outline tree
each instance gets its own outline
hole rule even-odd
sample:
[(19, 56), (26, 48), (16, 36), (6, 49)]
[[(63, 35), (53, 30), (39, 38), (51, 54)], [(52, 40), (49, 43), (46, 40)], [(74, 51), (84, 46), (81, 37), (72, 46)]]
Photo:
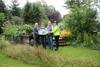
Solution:
[(69, 13), (70, 14), (64, 17), (65, 19), (65, 26), (66, 24), (68, 28), (72, 31), (75, 36), (75, 38), (77, 38), (82, 41), (83, 41), (84, 36), (84, 32), (85, 33), (89, 35), (93, 35), (92, 34), (96, 29), (97, 22), (96, 19), (96, 11), (95, 11), (90, 8), (86, 6), (88, 5), (81, 6), (77, 5), (70, 9), (72, 11)]
[(39, 8), (41, 11), (41, 22), (46, 23), (48, 23), (49, 18), (48, 17), (48, 13), (50, 8), (49, 7), (47, 4), (43, 3)]
[(94, 0), (66, 0), (65, 4), (68, 6), (66, 7), (73, 8), (76, 6), (78, 7), (85, 6), (89, 6), (89, 4)]
[[(34, 13), (32, 13), (33, 17), (33, 22), (40, 22), (42, 17), (42, 14), (40, 8), (38, 8), (42, 5), (38, 5), (38, 1), (37, 3), (33, 3), (32, 7), (33, 6), (32, 12)], [(41, 3), (40, 2), (40, 4), (41, 4)]]
[(28, 2), (27, 2), (24, 8), (24, 15), (23, 13), (24, 20), (25, 22), (30, 23), (40, 22), (41, 20), (41, 12), (39, 8), (41, 5), (37, 5), (39, 4), (37, 2), (32, 4)]
[(30, 18), (31, 14), (30, 15), (32, 8), (31, 2), (30, 4), (28, 1), (24, 7), (24, 8), (23, 12), (24, 11), (23, 15), (25, 23), (26, 22), (30, 22), (30, 20), (31, 16)]
[(5, 9), (6, 7), (3, 1), (4, 0), (0, 0), (0, 34), (3, 33), (3, 28), (2, 30), (3, 23), (5, 20), (5, 16), (6, 10)]
[(12, 0), (12, 5), (9, 7), (11, 8), (10, 12), (12, 15), (13, 16), (20, 16), (20, 11), (22, 10), (18, 7), (19, 5), (18, 0)]
[(4, 13), (0, 13), (0, 34), (4, 32), (3, 31), (2, 27), (4, 20), (5, 22), (5, 17)]
[(5, 7), (6, 7), (3, 1), (1, 0), (0, 1), (0, 12), (6, 13), (5, 12)]
[(5, 18), (5, 17), (4, 13), (0, 13), (0, 25), (4, 22)]
[(57, 21), (58, 23), (61, 19), (61, 15), (58, 11), (54, 9), (50, 9), (50, 11), (48, 13), (48, 17), (51, 22)]

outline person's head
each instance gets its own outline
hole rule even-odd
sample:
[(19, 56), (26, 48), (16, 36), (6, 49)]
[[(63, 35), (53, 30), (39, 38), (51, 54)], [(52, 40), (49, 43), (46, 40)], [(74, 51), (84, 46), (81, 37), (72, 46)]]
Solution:
[(34, 27), (36, 27), (34, 28), (38, 27), (38, 23), (35, 23)]
[(53, 23), (53, 26), (56, 26), (56, 23)]
[(43, 23), (42, 22), (41, 27), (45, 27), (45, 24)]
[(52, 25), (52, 24), (49, 20), (48, 25), (48, 26)]
[(55, 20), (53, 24), (55, 27), (57, 24), (57, 22)]

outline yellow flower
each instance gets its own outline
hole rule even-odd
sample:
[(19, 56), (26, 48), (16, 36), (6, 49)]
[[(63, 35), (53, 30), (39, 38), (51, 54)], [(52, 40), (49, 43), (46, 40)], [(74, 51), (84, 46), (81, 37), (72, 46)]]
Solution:
[(73, 34), (69, 31), (61, 31), (60, 36), (61, 37), (67, 37), (72, 35)]

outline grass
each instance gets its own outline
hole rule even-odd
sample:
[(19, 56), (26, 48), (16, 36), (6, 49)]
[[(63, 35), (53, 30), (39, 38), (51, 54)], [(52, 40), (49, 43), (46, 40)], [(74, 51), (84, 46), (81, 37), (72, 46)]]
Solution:
[[(100, 65), (100, 51), (98, 50), (92, 50), (84, 48), (75, 48), (67, 46), (65, 47), (59, 47), (61, 48), (57, 51), (53, 51), (46, 49), (48, 50), (41, 50), (41, 48), (40, 46), (38, 51), (32, 47), (21, 45), (15, 45), (17, 46), (8, 45), (10, 46), (6, 48), (8, 48), (7, 51), (3, 52), (4, 53), (0, 52), (0, 67), (42, 67), (40, 66), (44, 67), (98, 67), (100, 66), (96, 66), (95, 63)], [(51, 65), (52, 63), (53, 65), (53, 66)], [(24, 61), (26, 62), (23, 62)], [(46, 65), (47, 63), (47, 66)], [(52, 66), (49, 66), (50, 65)]]
[(84, 58), (88, 59), (92, 59), (98, 63), (99, 65), (100, 63), (100, 51), (98, 50), (93, 50), (84, 48), (80, 48), (68, 47), (64, 47), (60, 48), (60, 50), (56, 53), (59, 53), (66, 56), (71, 56), (71, 57), (80, 59)]
[(0, 53), (0, 67), (36, 67), (38, 66), (26, 64), (20, 61), (10, 58), (6, 55), (1, 52)]

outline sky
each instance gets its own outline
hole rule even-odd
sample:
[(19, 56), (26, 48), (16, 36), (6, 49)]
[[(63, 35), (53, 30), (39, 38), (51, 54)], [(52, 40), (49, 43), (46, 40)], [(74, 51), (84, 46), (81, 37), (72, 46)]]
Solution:
[[(69, 10), (68, 10), (64, 7), (65, 3), (64, 5), (65, 1), (66, 0), (18, 0), (19, 4), (20, 3), (19, 7), (23, 7), (26, 3), (28, 1), (32, 3), (33, 2), (39, 1), (43, 1), (46, 2), (47, 5), (51, 5), (55, 7), (55, 9), (59, 11), (61, 13), (62, 17), (66, 14), (67, 14)], [(3, 0), (7, 6), (10, 5), (12, 0)]]

